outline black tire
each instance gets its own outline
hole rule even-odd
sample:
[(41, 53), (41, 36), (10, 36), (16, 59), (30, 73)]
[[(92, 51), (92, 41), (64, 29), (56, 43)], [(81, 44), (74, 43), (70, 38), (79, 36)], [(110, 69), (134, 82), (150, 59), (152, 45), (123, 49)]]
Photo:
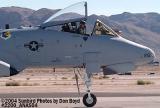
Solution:
[(83, 104), (87, 107), (92, 107), (97, 103), (97, 99), (95, 95), (93, 94), (91, 94), (91, 98), (93, 99), (91, 103), (89, 103), (87, 99), (88, 99), (88, 94), (85, 94), (83, 97)]

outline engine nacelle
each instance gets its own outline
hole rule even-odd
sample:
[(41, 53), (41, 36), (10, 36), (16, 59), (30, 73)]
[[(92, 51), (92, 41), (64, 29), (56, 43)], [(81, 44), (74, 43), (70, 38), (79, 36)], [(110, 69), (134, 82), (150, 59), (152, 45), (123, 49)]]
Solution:
[(14, 68), (12, 67), (8, 64), (2, 61), (0, 61), (0, 77), (7, 77), (15, 75), (19, 73), (19, 71), (18, 71)]
[(103, 66), (103, 71), (104, 75), (108, 75), (117, 74), (122, 74), (126, 73), (130, 71), (133, 71), (135, 69), (135, 65), (131, 63), (123, 63), (121, 64), (116, 64), (104, 67)]

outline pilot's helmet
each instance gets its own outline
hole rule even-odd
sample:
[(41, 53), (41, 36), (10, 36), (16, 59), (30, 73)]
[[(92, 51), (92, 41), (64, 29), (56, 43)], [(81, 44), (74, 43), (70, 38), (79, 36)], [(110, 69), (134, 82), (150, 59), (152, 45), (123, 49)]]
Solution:
[(71, 26), (76, 26), (76, 22), (71, 22)]
[(64, 26), (68, 26), (67, 22), (66, 24), (65, 22)]
[(102, 26), (102, 24), (100, 23), (95, 24), (98, 26)]

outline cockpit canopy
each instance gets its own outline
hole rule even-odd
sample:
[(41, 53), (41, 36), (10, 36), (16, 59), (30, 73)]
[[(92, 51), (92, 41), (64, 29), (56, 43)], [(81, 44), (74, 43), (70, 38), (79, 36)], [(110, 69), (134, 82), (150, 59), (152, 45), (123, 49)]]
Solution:
[[(81, 34), (79, 30), (78, 31), (78, 26), (80, 26), (80, 22), (88, 20), (87, 19), (87, 2), (80, 2), (75, 4), (74, 4), (70, 6), (59, 11), (53, 15), (43, 23), (39, 26), (42, 28), (45, 28), (55, 26), (61, 26), (61, 31), (65, 32), (76, 33)], [(94, 36), (101, 36), (103, 35), (110, 36), (114, 37), (119, 35), (113, 30), (109, 27), (99, 20), (98, 19), (95, 23), (94, 27), (91, 34), (86, 34), (86, 29), (88, 28), (85, 28), (84, 33), (83, 31), (83, 35)], [(87, 27), (86, 25), (88, 25), (85, 23), (85, 27)]]
[(48, 19), (42, 24), (41, 23), (41, 27), (49, 27), (57, 25), (60, 25), (65, 23), (74, 22), (82, 20), (86, 20), (87, 18), (87, 2), (80, 2), (75, 4), (74, 4), (59, 11), (52, 16)]

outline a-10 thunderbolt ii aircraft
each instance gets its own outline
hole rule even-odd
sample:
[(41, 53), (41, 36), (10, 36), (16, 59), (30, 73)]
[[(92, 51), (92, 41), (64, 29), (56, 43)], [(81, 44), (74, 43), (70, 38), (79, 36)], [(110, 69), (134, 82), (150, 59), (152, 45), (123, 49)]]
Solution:
[[(122, 37), (109, 27), (102, 22), (97, 20), (91, 34), (86, 34), (86, 26), (84, 25), (87, 18), (87, 2), (80, 2), (61, 10), (56, 13), (43, 23), (38, 26), (34, 27), (26, 27), (14, 29), (5, 29), (0, 31), (0, 68), (0, 77), (12, 76), (17, 74), (28, 67), (41, 66), (52, 66), (60, 68), (61, 67), (84, 68), (86, 73), (83, 79), (87, 88), (87, 94), (85, 94), (83, 98), (83, 102), (87, 107), (91, 107), (95, 105), (97, 101), (96, 96), (90, 92), (91, 80), (92, 75), (99, 72), (103, 72), (105, 74), (111, 74), (122, 73), (134, 70), (137, 66), (142, 65), (153, 62), (155, 55), (151, 49), (147, 47), (128, 40)], [(80, 30), (80, 26), (84, 28)]]

